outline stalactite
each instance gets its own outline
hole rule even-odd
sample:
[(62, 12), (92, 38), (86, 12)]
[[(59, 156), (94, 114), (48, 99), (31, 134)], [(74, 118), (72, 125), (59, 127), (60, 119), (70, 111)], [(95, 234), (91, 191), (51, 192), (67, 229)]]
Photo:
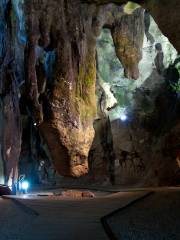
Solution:
[[(10, 175), (14, 178), (20, 150), (21, 140), (20, 114), (19, 109), (20, 85), (21, 87), (21, 103), (23, 100), (23, 113), (29, 117), (47, 144), (55, 167), (61, 175), (78, 177), (88, 172), (88, 156), (94, 135), (93, 122), (96, 115), (96, 98), (95, 93), (96, 71), (96, 41), (103, 27), (111, 30), (117, 55), (125, 70), (125, 76), (136, 80), (139, 76), (138, 65), (141, 59), (141, 52), (144, 33), (144, 10), (132, 2), (127, 10), (127, 1), (85, 0), (45, 0), (41, 1), (1, 0), (0, 5), (1, 10), (0, 23), (1, 28), (0, 35), (0, 59), (1, 77), (0, 86), (1, 108), (1, 126), (0, 133), (3, 167), (7, 182)], [(158, 10), (151, 5), (155, 1), (136, 1), (149, 9), (157, 19), (165, 32), (164, 21), (164, 15), (167, 15), (167, 10), (164, 10), (163, 20), (159, 17)], [(163, 71), (161, 51), (156, 60), (161, 60), (161, 65), (157, 64), (160, 68), (160, 75)], [(168, 0), (163, 0), (166, 4)], [(174, 34), (171, 39), (175, 39)]]
[(140, 8), (140, 9), (135, 10), (134, 14), (130, 15), (126, 15), (121, 18), (120, 21), (115, 23), (113, 28), (112, 29), (112, 35), (114, 42), (117, 56), (120, 60), (124, 68), (125, 72), (125, 76), (128, 78), (136, 79), (139, 77), (139, 73), (138, 64), (142, 57), (142, 48), (144, 36), (144, 10)]
[[(46, 8), (46, 12), (37, 10), (37, 7), (33, 3), (26, 6), (29, 13), (27, 20), (28, 30), (28, 40), (26, 50), (26, 63), (27, 75), (26, 84), (29, 94), (34, 120), (39, 126), (41, 133), (47, 142), (50, 151), (55, 165), (61, 174), (66, 175), (79, 176), (87, 172), (87, 161), (88, 151), (92, 141), (94, 132), (92, 126), (93, 117), (95, 112), (95, 80), (96, 76), (95, 69), (95, 41), (90, 43), (91, 40), (87, 38), (87, 30), (90, 34), (91, 29), (84, 26), (82, 17), (81, 8), (79, 1), (60, 1), (58, 5), (45, 4)], [(37, 65), (37, 59), (35, 51), (39, 44), (46, 52), (53, 47), (55, 49), (56, 61), (54, 62), (53, 77), (51, 73), (52, 80), (48, 83), (43, 95), (43, 99), (42, 106), (39, 100), (40, 93), (38, 87), (37, 69), (39, 71)], [(44, 61), (44, 69), (48, 78), (48, 70), (47, 61)], [(46, 14), (52, 16), (47, 21)], [(45, 107), (48, 108), (48, 116), (47, 116)], [(43, 3), (39, 8), (43, 9)], [(88, 16), (88, 22), (92, 18)], [(49, 104), (45, 106), (45, 101)], [(54, 15), (49, 14), (53, 11)]]
[[(122, 8), (115, 5), (104, 7), (99, 11), (95, 5), (90, 6), (86, 4), (82, 5), (79, 0), (73, 1), (66, 1), (62, 0), (57, 3), (53, 3), (45, 2), (41, 4), (30, 2), (26, 5), (27, 18), (26, 23), (28, 27), (27, 38), (26, 55), (25, 59), (27, 75), (26, 82), (27, 91), (29, 96), (29, 108), (34, 119), (34, 123), (38, 125), (42, 135), (47, 143), (55, 166), (60, 174), (78, 177), (88, 172), (88, 154), (94, 137), (93, 122), (96, 111), (95, 86), (96, 76), (96, 66), (95, 57), (96, 39), (102, 27), (107, 24), (111, 29), (114, 23), (124, 15)], [(46, 56), (47, 57), (50, 51), (54, 51), (55, 59), (53, 66), (53, 74), (51, 74), (51, 82), (48, 80), (49, 76)], [(40, 48), (44, 55), (41, 63), (38, 63), (38, 58), (35, 51)], [(138, 66), (140, 57), (136, 55), (132, 57)], [(46, 86), (43, 92), (38, 88), (43, 82)], [(138, 53), (141, 43), (136, 46), (132, 46)], [(41, 73), (44, 72), (41, 78), (39, 72), (41, 65)], [(138, 19), (138, 14), (133, 19)], [(134, 72), (131, 77), (135, 77)], [(53, 11), (53, 15), (49, 14)]]

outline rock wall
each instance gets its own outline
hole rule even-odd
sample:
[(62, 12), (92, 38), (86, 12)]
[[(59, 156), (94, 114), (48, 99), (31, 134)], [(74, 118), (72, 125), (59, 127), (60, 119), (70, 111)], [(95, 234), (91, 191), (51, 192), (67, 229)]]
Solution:
[[(142, 59), (139, 65), (139, 77), (135, 82), (124, 77), (123, 66), (118, 60), (115, 53), (115, 47), (113, 47), (113, 40), (108, 29), (104, 29), (98, 40), (97, 45), (98, 73), (99, 78), (97, 90), (98, 100), (98, 118), (95, 124), (96, 136), (92, 146), (92, 152), (95, 160), (91, 163), (93, 175), (98, 176), (97, 182), (100, 178), (96, 172), (98, 167), (104, 169), (102, 166), (106, 166), (102, 176), (101, 181), (107, 181), (107, 177), (113, 183), (120, 184), (126, 186), (136, 186), (169, 185), (178, 183), (179, 179), (179, 167), (177, 159), (177, 155), (179, 147), (179, 140), (177, 136), (179, 133), (179, 121), (180, 117), (179, 112), (179, 91), (173, 87), (175, 83), (177, 87), (179, 83), (179, 75), (177, 65), (179, 61), (176, 51), (165, 36), (161, 33), (156, 24), (149, 14), (145, 12), (145, 32), (143, 48)], [(113, 160), (106, 161), (103, 156), (107, 154), (103, 146), (107, 144), (111, 137), (111, 151), (113, 156)], [(103, 124), (110, 120), (108, 131), (107, 126)], [(102, 132), (106, 134), (101, 138)]]
[(0, 98), (1, 109), (0, 113), (1, 117), (1, 127), (0, 131), (1, 153), (2, 158), (1, 163), (1, 174), (3, 171), (5, 178), (5, 182), (11, 184), (17, 176), (17, 168), (21, 146), (21, 129), (20, 122), (19, 99), (19, 83), (18, 63), (16, 63), (16, 49), (15, 51), (16, 43), (16, 38), (14, 35), (16, 31), (19, 32), (16, 28), (16, 22), (14, 19), (14, 14), (11, 3), (8, 1), (1, 1), (0, 5), (1, 13), (1, 22), (0, 45), (0, 69), (1, 73), (0, 78)]
[[(104, 80), (96, 70), (99, 64), (96, 49), (96, 41), (103, 28), (109, 29), (115, 48), (114, 52), (122, 64), (120, 72), (124, 72), (126, 78), (121, 78), (125, 83), (128, 78), (137, 79), (137, 86), (143, 86), (142, 71), (143, 67), (139, 69), (139, 61), (141, 67), (145, 63), (141, 61), (144, 32), (152, 42), (153, 38), (149, 32), (147, 27), (144, 31), (144, 11), (139, 5), (125, 1), (117, 1), (49, 0), (35, 0), (31, 1), (15, 0), (3, 0), (0, 4), (0, 18), (1, 22), (0, 41), (0, 66), (1, 70), (0, 89), (1, 104), (0, 115), (0, 144), (1, 148), (0, 171), (4, 175), (6, 184), (9, 180), (13, 182), (17, 177), (17, 166), (20, 158), (22, 164), (30, 161), (36, 169), (45, 151), (49, 162), (52, 162), (59, 174), (66, 176), (80, 177), (88, 172), (88, 158), (94, 135), (93, 123), (95, 118), (103, 119), (102, 126), (99, 126), (103, 140), (101, 146), (102, 156), (107, 160), (99, 160), (103, 165), (102, 172), (114, 183), (116, 167), (119, 163), (116, 158), (120, 154), (117, 146), (119, 141), (116, 137), (116, 122), (112, 116), (107, 117), (107, 112), (117, 105), (121, 97), (121, 92), (114, 94), (111, 88)], [(162, 29), (170, 38), (175, 45), (179, 49), (174, 32), (174, 28), (171, 29), (172, 23), (170, 19), (167, 29), (164, 27), (167, 20), (167, 11), (165, 7), (168, 2), (163, 0), (165, 4), (161, 6), (153, 1), (135, 1), (150, 10)], [(157, 41), (156, 50), (156, 56), (152, 57), (157, 70), (153, 71), (152, 78), (161, 81), (162, 85), (157, 84), (162, 91), (168, 92), (163, 79), (169, 79), (176, 64), (170, 69), (163, 64), (164, 51)], [(133, 95), (129, 90), (127, 100), (131, 102), (130, 107), (133, 112), (137, 104), (138, 92)], [(138, 150), (132, 150), (132, 158), (138, 158), (137, 165), (141, 162)], [(153, 90), (151, 96), (156, 103), (158, 93)], [(177, 79), (170, 81), (173, 88), (177, 89)], [(113, 116), (123, 110), (117, 106), (118, 111), (112, 112)], [(97, 105), (95, 93), (96, 88), (99, 96)], [(159, 15), (159, 9), (163, 9), (163, 19)], [(139, 98), (143, 98), (141, 105), (144, 104), (144, 91)], [(178, 16), (173, 15), (174, 21), (178, 21)], [(153, 107), (156, 115), (162, 115)], [(24, 137), (24, 133), (28, 133), (29, 139)], [(112, 100), (110, 106), (106, 97)], [(162, 75), (167, 68), (167, 76)], [(91, 165), (96, 159), (91, 157)], [(167, 100), (171, 102), (171, 97), (167, 96)], [(147, 76), (147, 68), (143, 73)], [(123, 131), (128, 130), (122, 126)], [(94, 167), (90, 166), (92, 173)], [(97, 106), (100, 111), (96, 111)], [(149, 123), (145, 127), (149, 128)], [(109, 131), (104, 131), (105, 127)]]
[[(178, 0), (171, 1), (165, 0), (160, 1), (152, 0), (137, 0), (133, 2), (131, 2), (124, 0), (87, 0), (86, 2), (90, 4), (95, 3), (101, 5), (111, 3), (115, 3), (119, 5), (128, 3), (129, 4), (128, 9), (134, 8), (134, 2), (140, 5), (145, 9), (149, 11), (150, 11), (150, 13), (154, 18), (160, 28), (165, 36), (167, 36), (178, 51), (180, 51), (180, 45), (177, 37), (180, 33), (180, 27), (179, 25), (180, 17), (178, 13), (180, 9), (180, 5)], [(170, 19), (166, 16), (168, 16), (171, 15)], [(83, 3), (86, 0), (82, 0)]]

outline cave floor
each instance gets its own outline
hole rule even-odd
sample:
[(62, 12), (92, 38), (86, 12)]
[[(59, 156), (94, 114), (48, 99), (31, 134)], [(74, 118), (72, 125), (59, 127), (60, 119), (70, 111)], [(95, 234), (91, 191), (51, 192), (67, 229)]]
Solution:
[[(180, 213), (180, 190), (178, 188), (173, 190), (165, 189), (149, 194), (149, 191), (142, 191), (122, 192), (100, 195), (91, 199), (66, 199), (41, 197), (37, 198), (32, 197), (13, 199), (0, 198), (0, 240), (77, 240), (85, 239), (87, 240), (124, 239), (169, 239), (180, 239), (178, 230)], [(110, 228), (109, 237), (106, 233), (101, 222), (102, 216), (104, 225)], [(170, 225), (174, 227), (168, 227), (161, 235), (161, 231)], [(141, 231), (147, 233), (139, 238)], [(127, 231), (131, 233), (127, 236)], [(153, 220), (156, 225), (153, 225)], [(173, 232), (167, 232), (172, 230)]]
[(163, 191), (157, 191), (153, 193), (146, 198), (139, 200), (125, 208), (121, 209), (106, 217), (106, 222), (110, 229), (110, 233), (111, 239), (115, 239), (144, 240), (180, 240), (180, 230), (179, 226), (180, 214), (180, 190), (167, 190)]

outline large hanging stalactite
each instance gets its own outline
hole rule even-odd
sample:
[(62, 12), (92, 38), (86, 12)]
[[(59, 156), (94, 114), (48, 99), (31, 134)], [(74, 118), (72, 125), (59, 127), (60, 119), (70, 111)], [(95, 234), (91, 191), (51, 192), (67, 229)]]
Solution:
[(142, 57), (142, 48), (144, 36), (144, 10), (140, 8), (139, 8), (131, 15), (126, 15), (121, 18), (120, 21), (116, 22), (115, 23), (112, 29), (112, 35), (114, 42), (117, 56), (120, 60), (125, 70), (125, 75), (127, 78), (138, 79), (139, 75), (139, 73), (138, 64)]
[[(60, 174), (65, 175), (78, 177), (88, 172), (88, 155), (94, 136), (93, 121), (96, 111), (95, 85), (96, 79), (96, 67), (95, 58), (96, 38), (103, 26), (108, 25), (111, 29), (114, 23), (125, 14), (122, 8), (115, 5), (103, 6), (102, 9), (93, 5), (81, 4), (80, 0), (74, 1), (63, 1), (54, 2), (45, 1), (41, 4), (30, 2), (26, 4), (28, 35), (26, 51), (26, 66), (27, 72), (26, 85), (28, 90), (30, 103), (30, 107), (36, 125), (37, 123), (42, 135), (46, 141), (55, 166)], [(43, 94), (43, 101), (40, 100), (40, 93), (38, 88), (39, 82), (39, 77), (37, 77), (37, 56), (36, 51), (37, 47), (41, 47), (42, 51), (46, 52), (53, 49), (55, 50), (56, 60), (54, 64), (53, 76), (51, 83), (47, 84), (45, 92)], [(139, 55), (133, 56), (124, 56), (124, 63), (127, 59), (133, 59), (137, 65), (140, 59)], [(134, 46), (128, 45), (129, 49), (134, 48), (139, 54), (141, 46), (141, 42)], [(133, 34), (127, 36), (129, 42), (135, 41)], [(138, 13), (135, 18), (142, 18), (142, 14)], [(141, 38), (143, 30), (140, 32), (138, 27), (137, 31)], [(136, 26), (131, 25), (131, 30), (136, 28)], [(131, 73), (133, 79), (136, 75)], [(109, 12), (113, 13), (110, 16)], [(46, 16), (49, 16), (48, 21)]]
[[(74, 176), (78, 177), (88, 172), (88, 156), (94, 135), (93, 122), (96, 112), (95, 81), (96, 83), (96, 63), (95, 59), (96, 51), (96, 39), (104, 25), (107, 25), (111, 30), (124, 14), (123, 7), (112, 4), (101, 6), (82, 4), (80, 0), (38, 1), (32, 1), (24, 2), (19, 0), (17, 1), (3, 1), (2, 8), (4, 15), (3, 23), (5, 27), (2, 34), (5, 45), (3, 44), (1, 85), (2, 109), (2, 118), (7, 120), (1, 131), (2, 147), (2, 154), (6, 168), (6, 175), (8, 180), (10, 174), (17, 164), (19, 156), (21, 141), (20, 117), (19, 108), (19, 84), (23, 83), (22, 79), (16, 79), (24, 77), (24, 70), (22, 69), (23, 61), (25, 62), (25, 78), (26, 92), (23, 91), (24, 106), (29, 108), (27, 114), (32, 116), (33, 122), (38, 127), (48, 146), (55, 166), (59, 173), (63, 175)], [(53, 64), (50, 65), (46, 59), (53, 53), (54, 57)], [(132, 41), (133, 34), (126, 37)], [(14, 138), (8, 137), (14, 132)], [(26, 45), (24, 54), (23, 55), (24, 45)], [(141, 46), (137, 45), (138, 51)], [(140, 60), (138, 56), (137, 65)], [(124, 55), (124, 60), (128, 57)]]
[(180, 8), (180, 4), (179, 0), (175, 0), (171, 1), (167, 0), (163, 0), (159, 1), (155, 0), (134, 0), (133, 2), (126, 0), (81, 0), (82, 2), (86, 2), (90, 4), (97, 4), (101, 5), (111, 3), (115, 3), (119, 5), (126, 4), (129, 2), (131, 4), (135, 3), (139, 4), (150, 13), (155, 20), (161, 30), (165, 36), (167, 36), (170, 41), (177, 50), (178, 51), (180, 51), (180, 42), (177, 36), (180, 34), (180, 23), (179, 25), (180, 19), (180, 13), (179, 15)]
[[(32, 112), (35, 123), (39, 125), (40, 130), (47, 143), (56, 168), (60, 174), (64, 175), (79, 176), (86, 173), (88, 169), (87, 158), (90, 146), (93, 140), (94, 132), (92, 124), (95, 113), (95, 81), (96, 77), (95, 60), (95, 39), (86, 36), (91, 33), (91, 28), (90, 24), (92, 16), (87, 12), (87, 23), (82, 18), (82, 10), (79, 1), (59, 1), (58, 5), (54, 2), (54, 6), (48, 3), (43, 4), (37, 8), (37, 5), (33, 3), (26, 5), (26, 9), (29, 14), (27, 22), (28, 28), (28, 41), (26, 55), (28, 61), (26, 66), (27, 72), (27, 84), (29, 91), (29, 96), (31, 103)], [(50, 89), (46, 89), (44, 96), (44, 100), (47, 104), (46, 106), (39, 102), (38, 79), (36, 76), (36, 58), (35, 49), (39, 45), (44, 48), (45, 52), (51, 45), (56, 51), (56, 59), (53, 76), (53, 81), (50, 85)], [(51, 27), (47, 29), (45, 13), (49, 14), (52, 12), (54, 13), (48, 21)], [(49, 116), (45, 115), (43, 117), (42, 108), (47, 112), (45, 108), (48, 108), (48, 112)]]

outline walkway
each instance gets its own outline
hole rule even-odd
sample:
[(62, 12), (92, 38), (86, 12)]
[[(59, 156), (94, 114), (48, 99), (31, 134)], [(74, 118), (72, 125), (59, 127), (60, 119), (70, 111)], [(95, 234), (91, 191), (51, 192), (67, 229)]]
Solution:
[[(155, 189), (154, 193), (147, 195), (149, 191), (139, 191), (112, 193), (98, 193), (98, 197), (90, 199), (63, 199), (51, 197), (31, 197), (24, 199), (0, 199), (0, 240), (106, 240), (110, 239), (119, 240), (180, 240), (180, 234), (179, 222), (180, 218), (180, 188), (168, 189)], [(100, 220), (104, 215), (103, 222), (109, 230), (109, 237), (105, 232)]]
[(109, 239), (104, 230), (100, 221), (101, 217), (115, 210), (115, 209), (123, 207), (132, 201), (147, 194), (147, 192), (123, 192), (119, 193), (111, 194), (101, 197), (90, 199), (82, 199), (77, 200), (73, 199), (55, 200), (49, 198), (39, 199), (18, 199), (18, 201), (4, 199), (0, 201), (0, 240), (82, 240), (105, 240)]

